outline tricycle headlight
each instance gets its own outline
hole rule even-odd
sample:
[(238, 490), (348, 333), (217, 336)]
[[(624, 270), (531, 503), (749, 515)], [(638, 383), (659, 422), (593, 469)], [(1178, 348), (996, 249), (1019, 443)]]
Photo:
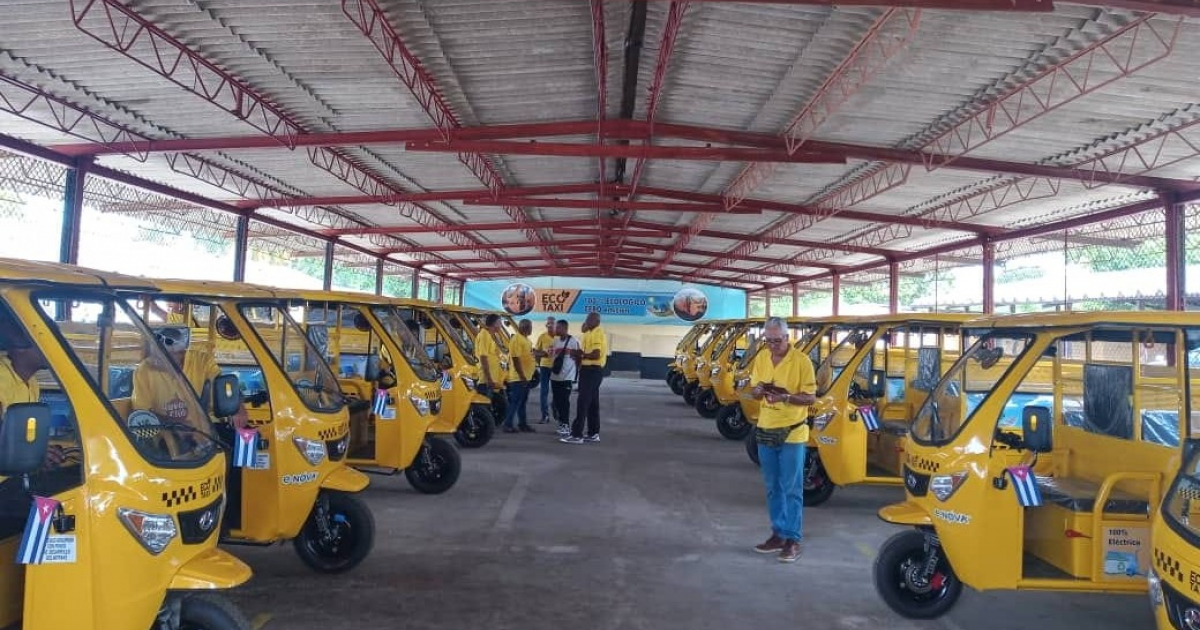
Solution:
[(414, 395), (409, 397), (410, 401), (414, 406), (417, 412), (422, 416), (428, 415), (430, 411), (430, 405), (428, 400)]
[(177, 534), (177, 529), (172, 515), (147, 513), (127, 508), (119, 508), (117, 512), (120, 520), (139, 542), (145, 548), (153, 555), (159, 555)]
[(327, 456), (325, 442), (296, 437), (293, 441), (293, 442), (301, 454), (311, 466), (316, 466)]
[(946, 475), (933, 475), (930, 481), (930, 492), (940, 501), (945, 501), (949, 499), (963, 483), (968, 476), (968, 472), (959, 472)]
[(746, 388), (749, 384), (750, 378), (739, 378), (736, 383), (736, 388), (741, 389)]
[(1163, 605), (1165, 600), (1161, 580), (1154, 569), (1150, 569), (1148, 573), (1148, 593), (1153, 606), (1158, 607)]
[(718, 366), (714, 366), (710, 371), (710, 375), (714, 377), (718, 376), (722, 369)]
[(474, 390), (476, 386), (476, 379), (466, 376), (461, 376), (462, 380), (468, 389)]
[(818, 431), (823, 431), (829, 423), (834, 417), (835, 413), (831, 411), (820, 414), (813, 417), (813, 427)]

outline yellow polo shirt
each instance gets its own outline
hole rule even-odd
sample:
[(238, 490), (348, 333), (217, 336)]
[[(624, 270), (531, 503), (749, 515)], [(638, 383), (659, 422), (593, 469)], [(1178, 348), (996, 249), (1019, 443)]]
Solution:
[(549, 368), (553, 366), (553, 358), (548, 355), (555, 341), (556, 336), (549, 333), (543, 332), (538, 338), (535, 345), (536, 349), (548, 354), (538, 361), (539, 366)]
[(535, 374), (535, 365), (532, 352), (533, 346), (529, 339), (524, 335), (519, 333), (511, 336), (509, 346), (512, 360), (508, 372), (509, 382), (519, 382), (523, 379), (517, 370), (516, 360), (520, 358), (521, 366), (525, 371), (525, 380), (531, 379)]
[[(807, 356), (790, 345), (787, 353), (778, 365), (774, 364), (769, 350), (758, 353), (752, 365), (751, 382), (755, 387), (759, 384), (773, 384), (784, 389), (792, 394), (815, 393), (816, 389), (815, 373), (811, 362)], [(804, 421), (809, 413), (809, 407), (782, 403), (768, 403), (765, 398), (761, 402), (758, 423), (759, 427), (766, 429), (787, 427)], [(805, 443), (809, 438), (809, 427), (805, 424), (792, 431), (785, 442), (791, 443)]]
[(192, 388), (198, 395), (202, 394), (205, 383), (221, 375), (221, 371), (211, 351), (194, 345), (187, 350), (182, 370)]
[(582, 337), (582, 351), (585, 356), (596, 350), (600, 350), (600, 354), (599, 359), (585, 359), (581, 362), (583, 366), (594, 366), (605, 367), (607, 360), (608, 348), (608, 344), (606, 336), (602, 328), (597, 327), (584, 333)]
[(493, 335), (488, 329), (484, 328), (477, 335), (475, 341), (475, 353), (480, 362), (486, 362), (493, 379), (497, 385), (503, 385), (506, 381), (509, 365), (508, 355), (496, 341)]
[[(167, 421), (184, 422), (188, 418), (189, 406), (184, 398), (188, 393), (177, 385), (175, 378), (168, 370), (161, 367), (148, 358), (137, 365), (134, 372), (131, 405), (134, 410), (147, 410)], [(167, 357), (161, 357), (165, 361)]]
[(40, 399), (40, 387), (35, 376), (25, 381), (21, 380), (15, 372), (10, 359), (6, 354), (0, 354), (0, 413), (11, 404), (26, 403), (37, 403)]

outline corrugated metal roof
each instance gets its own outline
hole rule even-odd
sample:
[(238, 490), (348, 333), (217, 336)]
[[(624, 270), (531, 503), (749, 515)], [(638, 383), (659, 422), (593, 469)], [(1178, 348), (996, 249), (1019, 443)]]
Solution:
[[(306, 131), (327, 133), (432, 128), (431, 117), (336, 1), (135, 0), (128, 6), (283, 110)], [(1000, 95), (1141, 18), (1138, 13), (1064, 4), (1051, 15), (924, 10), (914, 39), (816, 129), (813, 140), (915, 150)], [(464, 126), (594, 120), (598, 109), (590, 4), (573, 0), (380, 0), (386, 19), (432, 78), (447, 106)], [(787, 5), (693, 3), (681, 21), (656, 112), (655, 122), (780, 135), (881, 16), (883, 9)], [(259, 131), (94, 39), (73, 24), (70, 6), (58, 0), (19, 0), (0, 10), (0, 72), (156, 139), (263, 135)], [(1070, 165), (1200, 119), (1192, 83), (1200, 50), (1200, 23), (1160, 15), (1148, 22), (1158, 34), (1178, 34), (1172, 53), (971, 150), (969, 156), (1026, 164)], [(853, 209), (884, 215), (935, 216), (1001, 229), (1045, 223), (1144, 198), (1149, 193), (1135, 186), (1055, 185), (1056, 192), (949, 217), (937, 207), (1012, 180), (1009, 175), (963, 170), (952, 165), (932, 171), (914, 165), (904, 183), (853, 205)], [(796, 239), (841, 246), (810, 248), (775, 244), (757, 254), (792, 266), (726, 261), (728, 270), (819, 274), (802, 260), (851, 267), (881, 259), (845, 248), (856, 245), (908, 251), (969, 239), (969, 231), (921, 228), (878, 231), (879, 225), (833, 214), (792, 235)], [(361, 192), (311, 163), (306, 149), (281, 147), (192, 152), (219, 166), (290, 196), (357, 196)], [(409, 192), (486, 189), (454, 153), (411, 151), (396, 143), (343, 147), (340, 152), (394, 188)], [(852, 158), (845, 164), (782, 164), (750, 194), (755, 199), (810, 205), (881, 165)], [(261, 210), (263, 217), (316, 232), (356, 225), (414, 228), (420, 224), (395, 205), (372, 203), (335, 207)], [(600, 158), (488, 155), (506, 187), (598, 182)], [(654, 159), (647, 162), (640, 185), (717, 195), (729, 189), (745, 163)], [(626, 46), (634, 2), (604, 2), (607, 96), (605, 117), (620, 118)], [(155, 154), (143, 163), (124, 156), (101, 156), (98, 163), (218, 201), (236, 202), (245, 196), (204, 183)], [(798, 221), (792, 213), (714, 215), (704, 233), (688, 240), (691, 250), (722, 252), (777, 223)], [(644, 119), (671, 3), (648, 3), (634, 99), (634, 119)], [(387, 236), (346, 236), (343, 241), (374, 251), (432, 247), (443, 260), (479, 258), (479, 254), (432, 230)], [(1200, 174), (1193, 157), (1200, 145), (1151, 142), (1153, 175), (1189, 181)], [(450, 224), (510, 222), (506, 209), (444, 200), (422, 206)], [(0, 133), (47, 146), (78, 143), (78, 139), (15, 116), (0, 114)], [(178, 226), (188, 213), (162, 199), (163, 210), (146, 214), (144, 197), (108, 206)], [(532, 221), (603, 217), (608, 211), (531, 207), (520, 211)], [(639, 211), (635, 219), (683, 228), (699, 218), (696, 212)], [(515, 223), (512, 230), (484, 230), (470, 237), (483, 246), (526, 241)], [(320, 241), (272, 233), (265, 241), (311, 253), (320, 250)], [(667, 271), (687, 276), (712, 258), (680, 253)], [(674, 233), (665, 238), (635, 237), (630, 241), (667, 249), (680, 237)], [(548, 244), (587, 236), (540, 229)], [(227, 233), (231, 223), (210, 212), (193, 214), (216, 223), (214, 233)], [(554, 142), (592, 143), (593, 134), (548, 138)], [(695, 142), (657, 137), (654, 145), (695, 146)], [(536, 250), (524, 246), (496, 253), (534, 257)], [(85, 30), (98, 30), (98, 10), (83, 22)], [(618, 160), (604, 159), (606, 176), (614, 177)], [(624, 182), (629, 183), (636, 159), (627, 159)], [(541, 268), (545, 262), (520, 262), (518, 268)], [(588, 195), (554, 195), (563, 199), (596, 199)]]

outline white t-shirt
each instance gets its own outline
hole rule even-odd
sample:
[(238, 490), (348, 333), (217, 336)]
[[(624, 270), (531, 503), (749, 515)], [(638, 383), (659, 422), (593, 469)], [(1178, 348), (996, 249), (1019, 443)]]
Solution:
[[(568, 354), (564, 358), (561, 372), (557, 374), (551, 372), (551, 380), (556, 381), (574, 381), (576, 377), (577, 367), (577, 363), (575, 359)], [(565, 341), (561, 338), (556, 339), (550, 349), (550, 355), (552, 360), (566, 350), (574, 350), (579, 351), (581, 347), (578, 339), (573, 336), (569, 336)]]

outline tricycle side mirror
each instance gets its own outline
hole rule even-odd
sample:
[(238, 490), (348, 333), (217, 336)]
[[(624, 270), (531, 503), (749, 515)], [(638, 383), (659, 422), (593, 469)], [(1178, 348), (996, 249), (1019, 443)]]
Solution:
[(222, 374), (213, 379), (211, 391), (211, 410), (214, 417), (221, 418), (228, 418), (237, 414), (242, 402), (242, 393), (238, 377), (234, 374)]
[(1049, 452), (1053, 449), (1052, 440), (1053, 429), (1050, 408), (1043, 406), (1028, 406), (1023, 409), (1022, 416), (1022, 439), (1026, 449), (1039, 453)]
[(872, 398), (880, 398), (886, 395), (886, 376), (884, 370), (872, 370), (869, 375), (867, 395)]
[(376, 355), (369, 355), (366, 360), (366, 364), (364, 370), (364, 379), (369, 382), (374, 382), (379, 380), (380, 376), (380, 358)]
[(51, 411), (49, 405), (38, 403), (13, 403), (4, 410), (3, 423), (0, 427), (0, 475), (9, 476), (18, 476), (32, 473), (41, 467), (47, 455), (51, 422)]

